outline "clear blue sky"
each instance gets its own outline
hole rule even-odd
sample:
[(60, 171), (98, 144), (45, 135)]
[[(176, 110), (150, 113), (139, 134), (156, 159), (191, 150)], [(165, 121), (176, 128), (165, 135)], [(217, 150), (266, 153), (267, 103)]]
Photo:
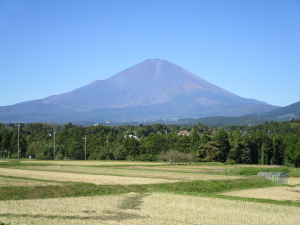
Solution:
[(94, 80), (104, 80), (146, 59), (156, 58), (166, 60), (184, 68), (207, 81), (242, 97), (260, 100), (273, 105), (284, 106), (300, 101), (300, 1), (284, 0), (280, 1), (272, 0), (244, 0), (228, 1), (222, 0), (80, 0), (0, 0), (0, 106), (10, 105), (25, 101), (33, 100), (67, 92), (87, 84)]

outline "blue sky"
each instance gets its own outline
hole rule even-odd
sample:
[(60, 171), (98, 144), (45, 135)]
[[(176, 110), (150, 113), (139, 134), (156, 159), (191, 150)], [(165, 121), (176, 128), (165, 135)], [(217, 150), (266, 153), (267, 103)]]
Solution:
[(104, 80), (146, 59), (156, 58), (166, 60), (184, 68), (207, 81), (242, 97), (260, 100), (273, 105), (284, 106), (300, 101), (300, 1), (282, 0), (223, 1), (209, 0), (153, 0), (149, 1), (131, 0), (42, 0), (0, 0), (0, 106), (10, 105), (25, 101), (33, 100), (67, 92), (87, 84), (94, 80)]

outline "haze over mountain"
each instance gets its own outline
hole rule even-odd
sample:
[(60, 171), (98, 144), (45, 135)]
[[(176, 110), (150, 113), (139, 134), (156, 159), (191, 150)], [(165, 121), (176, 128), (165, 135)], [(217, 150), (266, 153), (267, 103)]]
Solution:
[(167, 119), (187, 117), (226, 116), (239, 116), (247, 114), (267, 112), (274, 109), (279, 108), (257, 100), (243, 98), (214, 85), (178, 66), (165, 60), (153, 59), (149, 59), (127, 69), (105, 80), (97, 80), (75, 90), (62, 94), (51, 96), (43, 99), (30, 101), (16, 104), (11, 106), (4, 106), (0, 107), (0, 118), (1, 122), (17, 121), (32, 122), (43, 122), (47, 121), (54, 122), (91, 121), (133, 119), (141, 120), (150, 119)]

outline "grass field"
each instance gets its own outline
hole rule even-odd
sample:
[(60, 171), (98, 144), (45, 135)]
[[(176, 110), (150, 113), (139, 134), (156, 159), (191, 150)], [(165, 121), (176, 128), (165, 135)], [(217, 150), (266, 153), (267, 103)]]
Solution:
[[(0, 223), (23, 224), (140, 224), (148, 223), (153, 224), (300, 224), (300, 193), (299, 178), (292, 178), (292, 185), (280, 185), (254, 175), (258, 171), (275, 171), (285, 169), (277, 166), (224, 165), (220, 163), (206, 163), (187, 165), (171, 165), (164, 163), (116, 162), (106, 161), (48, 161), (22, 160), (20, 161), (0, 161)], [(298, 170), (292, 173), (297, 174)]]
[(145, 184), (156, 183), (175, 182), (180, 180), (166, 179), (159, 179), (145, 178), (137, 177), (121, 176), (99, 175), (89, 174), (75, 173), (57, 172), (30, 170), (21, 169), (17, 169), (1, 168), (1, 175), (22, 177), (38, 179), (44, 180), (67, 181), (74, 182), (87, 183), (91, 183), (99, 185), (127, 184)]
[[(57, 185), (62, 185), (61, 183), (57, 182), (42, 181), (27, 179), (19, 179), (7, 177), (0, 177), (0, 186), (40, 186)], [(0, 173), (2, 174), (1, 171)]]
[(126, 194), (103, 196), (82, 197), (72, 198), (62, 198), (12, 201), (0, 202), (1, 213), (0, 220), (9, 220), (13, 224), (131, 224), (204, 224), (299, 224), (300, 220), (299, 207), (234, 200), (213, 198), (165, 193), (149, 193), (145, 194), (131, 193)]
[[(84, 175), (81, 174), (92, 175), (97, 175), (101, 176), (105, 175), (107, 177), (112, 176), (116, 176), (114, 180), (121, 179), (126, 179), (124, 177), (134, 177), (135, 179), (142, 178), (146, 180), (145, 178), (157, 179), (180, 180), (210, 180), (235, 179), (239, 179), (239, 176), (229, 176), (219, 175), (219, 173), (211, 174), (207, 174), (210, 170), (206, 170), (207, 172), (203, 172), (203, 170), (185, 171), (184, 172), (184, 168), (173, 168), (173, 170), (167, 170), (170, 168), (162, 168), (162, 166), (154, 167), (140, 167), (138, 166), (135, 168), (131, 166), (130, 168), (126, 167), (99, 167), (77, 166), (72, 165), (70, 166), (53, 165), (41, 166), (40, 165), (34, 166), (25, 166), (27, 167), (21, 165), (20, 167), (14, 166), (14, 168), (4, 168), (2, 173), (6, 173), (8, 175), (15, 174), (17, 173), (23, 176), (29, 176), (29, 174), (35, 174), (36, 178), (49, 174), (49, 177), (62, 175), (65, 173), (73, 173), (68, 175), (65, 177), (70, 177), (74, 174), (79, 177)], [(58, 173), (49, 173), (49, 171), (54, 172), (60, 172)], [(31, 178), (35, 178), (32, 175)]]
[(242, 190), (235, 191), (224, 193), (223, 194), (223, 195), (232, 196), (251, 198), (270, 199), (282, 201), (289, 200), (295, 202), (300, 202), (300, 186), (292, 187), (281, 186), (279, 187), (271, 187), (254, 189)]
[[(43, 164), (70, 165), (89, 166), (93, 165), (97, 166), (105, 166), (105, 165), (109, 166), (118, 165), (116, 166), (125, 165), (133, 165), (133, 162), (127, 161), (97, 161), (89, 160), (85, 161), (81, 160), (79, 161), (72, 160), (68, 161), (64, 160), (60, 161), (52, 161), (54, 160), (49, 161), (43, 160), (45, 161), (37, 160), (27, 160), (25, 161), (21, 161), (21, 163), (28, 164), (26, 163), (35, 164)], [(166, 163), (148, 162), (134, 162), (134, 165), (163, 165)]]

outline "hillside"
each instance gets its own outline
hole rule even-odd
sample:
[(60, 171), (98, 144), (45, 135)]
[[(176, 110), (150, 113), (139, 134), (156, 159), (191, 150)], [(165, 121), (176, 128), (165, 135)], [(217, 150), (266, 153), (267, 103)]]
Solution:
[(295, 103), (294, 103), (285, 107), (284, 107), (261, 114), (261, 116), (262, 118), (270, 120), (283, 121), (289, 120), (293, 118), (297, 119), (300, 118), (300, 101)]

